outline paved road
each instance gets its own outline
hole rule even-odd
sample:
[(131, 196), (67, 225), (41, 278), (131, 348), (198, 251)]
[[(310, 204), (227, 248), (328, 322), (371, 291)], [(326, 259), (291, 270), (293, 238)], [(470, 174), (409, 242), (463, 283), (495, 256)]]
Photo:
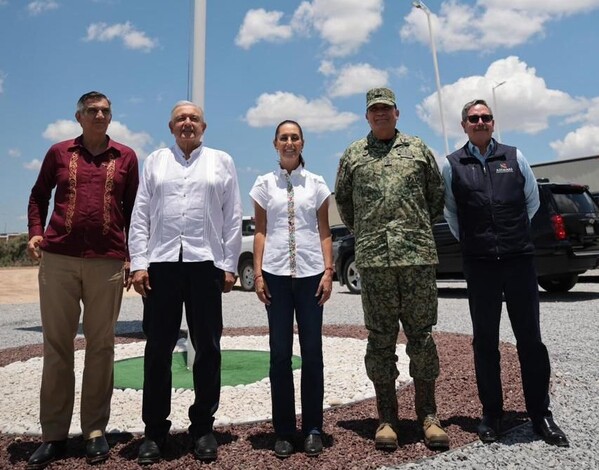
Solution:
[[(410, 469), (420, 468), (457, 469), (520, 468), (536, 469), (555, 468), (566, 469), (599, 468), (599, 455), (596, 449), (596, 431), (599, 427), (599, 370), (597, 359), (599, 355), (599, 272), (594, 270), (568, 293), (562, 295), (541, 293), (541, 320), (543, 337), (551, 355), (553, 374), (552, 406), (555, 415), (571, 440), (571, 447), (567, 449), (554, 448), (537, 439), (528, 425), (505, 436), (500, 443), (485, 446), (477, 442), (464, 448), (445, 453), (425, 462), (409, 465)], [(38, 304), (22, 304), (18, 305), (0, 305), (0, 349), (8, 347), (41, 342)], [(471, 329), (464, 282), (439, 282), (439, 320), (436, 330), (469, 334)], [(236, 290), (224, 296), (224, 326), (262, 326), (266, 324), (265, 311), (253, 293)], [(325, 322), (329, 324), (362, 324), (362, 310), (359, 296), (350, 295), (346, 289), (335, 285), (332, 297), (325, 310)], [(137, 298), (126, 298), (117, 327), (117, 333), (141, 331), (141, 301)], [(501, 328), (501, 340), (515, 342), (505, 313)]]

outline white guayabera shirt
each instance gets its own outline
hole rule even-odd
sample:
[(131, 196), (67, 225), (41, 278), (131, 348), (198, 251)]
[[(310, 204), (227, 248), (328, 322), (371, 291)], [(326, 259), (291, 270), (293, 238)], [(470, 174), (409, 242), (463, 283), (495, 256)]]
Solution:
[(221, 151), (201, 146), (193, 151), (189, 159), (185, 159), (181, 149), (176, 145), (169, 148), (162, 148), (149, 155), (145, 161), (131, 220), (129, 238), (129, 249), (131, 261), (131, 271), (147, 269), (151, 262), (178, 262), (180, 251), (184, 262), (214, 261), (215, 266), (225, 271), (235, 272), (241, 248), (242, 209), (235, 165), (230, 155)]

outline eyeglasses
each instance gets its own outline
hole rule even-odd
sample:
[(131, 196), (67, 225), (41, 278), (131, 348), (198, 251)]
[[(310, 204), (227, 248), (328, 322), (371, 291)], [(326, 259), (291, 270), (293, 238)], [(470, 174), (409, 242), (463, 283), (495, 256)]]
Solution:
[(476, 124), (479, 122), (479, 118), (484, 123), (488, 123), (492, 121), (493, 119), (493, 115), (491, 114), (485, 114), (481, 115), (471, 115), (467, 116), (467, 119), (469, 123)]
[(102, 112), (103, 116), (107, 116), (111, 114), (111, 109), (109, 108), (100, 107), (96, 107), (90, 106), (92, 107), (87, 107), (84, 109), (84, 113), (89, 116), (93, 117), (97, 116), (98, 112)]

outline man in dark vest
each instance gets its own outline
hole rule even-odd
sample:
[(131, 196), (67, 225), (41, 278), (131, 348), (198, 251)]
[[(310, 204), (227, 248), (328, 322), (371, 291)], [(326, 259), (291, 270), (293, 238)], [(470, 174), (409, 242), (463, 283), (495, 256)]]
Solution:
[(500, 372), (499, 329), (503, 297), (517, 343), (526, 408), (535, 432), (551, 445), (569, 446), (566, 436), (553, 420), (549, 405), (550, 364), (547, 350), (541, 339), (537, 277), (533, 261), (534, 248), (530, 234), (530, 221), (539, 207), (538, 187), (530, 166), (517, 148), (498, 143), (492, 136), (494, 125), (492, 111), (484, 100), (478, 99), (466, 104), (462, 111), (462, 126), (469, 139), (466, 145), (448, 156), (442, 173), (445, 181), (445, 217), (454, 236), (460, 241), (473, 328), (473, 344), (476, 378), (483, 414), (478, 430), (479, 439), (486, 443), (496, 441), (501, 431), (503, 400)]

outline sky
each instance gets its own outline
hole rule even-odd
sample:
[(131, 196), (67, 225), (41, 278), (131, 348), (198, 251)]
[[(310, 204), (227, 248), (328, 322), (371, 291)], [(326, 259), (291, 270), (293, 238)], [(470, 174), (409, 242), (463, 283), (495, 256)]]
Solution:
[[(459, 121), (463, 104), (478, 97), (487, 100), (495, 112), (495, 137), (519, 148), (531, 164), (599, 154), (599, 0), (427, 0), (428, 14), (408, 0), (207, 0), (205, 110), (207, 122), (204, 145), (226, 151), (235, 159), (245, 215), (253, 213), (248, 193), (257, 176), (276, 169), (277, 156), (272, 144), (275, 126), (284, 119), (297, 120), (304, 129), (306, 169), (323, 176), (332, 191), (340, 155), (351, 142), (365, 136), (369, 130), (365, 117), (365, 92), (371, 87), (386, 86), (395, 90), (400, 114), (398, 130), (424, 139), (440, 163), (445, 158), (444, 126), (450, 152), (467, 142)], [(190, 55), (193, 1), (187, 0), (0, 0), (0, 233), (27, 231), (27, 200), (48, 147), (54, 143), (76, 137), (81, 130), (74, 118), (77, 99), (84, 93), (95, 89), (111, 97), (114, 118), (108, 130), (110, 137), (134, 148), (141, 162), (155, 149), (174, 144), (168, 126), (171, 108), (178, 100), (190, 98)], [(430, 34), (431, 29), (436, 47), (443, 111), (441, 120)]]

